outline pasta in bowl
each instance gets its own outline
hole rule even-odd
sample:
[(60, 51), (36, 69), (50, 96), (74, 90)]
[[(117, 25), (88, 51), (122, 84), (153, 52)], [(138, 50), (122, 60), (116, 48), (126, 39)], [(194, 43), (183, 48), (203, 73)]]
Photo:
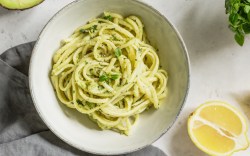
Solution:
[(54, 134), (70, 145), (84, 151), (97, 154), (116, 155), (132, 152), (151, 144), (169, 130), (178, 116), (185, 102), (189, 86), (189, 62), (186, 48), (179, 34), (170, 22), (156, 10), (148, 5), (136, 0), (77, 0), (66, 6), (51, 19), (42, 31), (34, 48), (30, 62), (29, 79), (30, 91), (36, 110), (44, 122)]
[(88, 114), (91, 119), (97, 123), (100, 128), (105, 129), (111, 129), (119, 132), (128, 135), (131, 127), (137, 120), (140, 114), (148, 108), (152, 106), (157, 109), (160, 107), (160, 99), (166, 98), (167, 73), (164, 69), (159, 69), (160, 62), (155, 48), (150, 45), (146, 37), (144, 30), (142, 21), (137, 17), (132, 15), (125, 18), (121, 15), (117, 13), (108, 12), (104, 12), (103, 17), (97, 18), (90, 21), (85, 25), (78, 28), (74, 32), (70, 37), (62, 41), (62, 45), (53, 57), (53, 68), (51, 72), (51, 79), (59, 100), (68, 107), (73, 108), (84, 114)]

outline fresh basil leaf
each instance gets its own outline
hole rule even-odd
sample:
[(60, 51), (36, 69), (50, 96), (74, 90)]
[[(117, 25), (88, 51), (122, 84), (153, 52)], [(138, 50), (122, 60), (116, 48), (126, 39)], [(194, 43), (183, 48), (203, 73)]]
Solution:
[(116, 57), (117, 57), (121, 56), (122, 52), (120, 48), (116, 48), (114, 52)]
[(239, 11), (240, 7), (241, 6), (237, 3), (236, 2), (233, 6), (234, 8), (234, 12), (237, 13)]
[(237, 30), (236, 28), (230, 25), (229, 24), (229, 29), (234, 32), (238, 31)]
[(119, 75), (117, 74), (112, 74), (111, 76), (110, 74), (110, 79), (115, 80), (119, 78)]
[(229, 13), (231, 9), (231, 5), (230, 0), (225, 0), (225, 1), (226, 14), (228, 14)]
[(238, 14), (232, 13), (234, 14), (230, 14), (229, 19), (230, 23), (234, 26), (235, 26), (238, 20), (239, 16)]
[(244, 43), (244, 39), (246, 34), (250, 34), (250, 0), (225, 0), (226, 15), (227, 14), (229, 14), (228, 21), (229, 19), (229, 27), (235, 34), (234, 38), (237, 43), (242, 46)]
[(244, 35), (240, 34), (241, 33), (236, 33), (234, 37), (235, 41), (241, 46), (243, 46), (244, 42)]
[(100, 76), (99, 79), (100, 82), (107, 81), (109, 80), (109, 77), (105, 74), (104, 74)]
[(250, 10), (250, 6), (246, 5), (245, 4), (244, 11), (247, 15), (248, 14)]
[(242, 24), (242, 28), (245, 34), (249, 34), (250, 32), (250, 24), (248, 23), (243, 25)]
[(238, 33), (244, 36), (244, 34), (245, 34), (243, 29), (243, 25), (241, 25), (237, 27), (237, 29), (236, 33)]

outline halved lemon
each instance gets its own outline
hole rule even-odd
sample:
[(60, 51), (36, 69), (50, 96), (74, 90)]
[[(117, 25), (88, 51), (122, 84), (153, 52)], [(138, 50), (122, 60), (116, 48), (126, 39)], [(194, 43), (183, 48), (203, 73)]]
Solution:
[(188, 120), (188, 132), (191, 139), (197, 147), (209, 155), (224, 156), (230, 155), (235, 152), (240, 150), (244, 150), (249, 147), (249, 143), (247, 135), (248, 125), (243, 115), (235, 108), (224, 102), (218, 101), (210, 101), (198, 107), (190, 116)]

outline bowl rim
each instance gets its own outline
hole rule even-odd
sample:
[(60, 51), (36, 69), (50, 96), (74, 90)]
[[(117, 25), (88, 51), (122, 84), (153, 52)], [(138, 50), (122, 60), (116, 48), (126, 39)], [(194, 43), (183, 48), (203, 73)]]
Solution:
[(162, 18), (168, 23), (175, 34), (184, 52), (184, 56), (186, 61), (187, 71), (187, 87), (185, 91), (184, 97), (181, 102), (182, 103), (180, 108), (177, 113), (176, 116), (169, 125), (159, 136), (152, 140), (147, 144), (140, 147), (134, 148), (128, 151), (114, 152), (110, 152), (102, 153), (88, 150), (71, 142), (58, 133), (56, 129), (52, 128), (52, 127), (47, 121), (41, 112), (36, 101), (36, 99), (33, 88), (32, 81), (32, 69), (33, 59), (36, 51), (39, 44), (39, 42), (45, 32), (48, 25), (54, 20), (66, 9), (72, 6), (76, 3), (78, 3), (86, 0), (75, 0), (67, 4), (54, 14), (48, 21), (42, 29), (35, 44), (31, 54), (29, 69), (29, 87), (31, 95), (31, 97), (37, 112), (43, 121), (46, 125), (55, 135), (66, 143), (73, 147), (82, 151), (94, 154), (109, 155), (115, 155), (126, 154), (134, 152), (144, 148), (152, 144), (162, 137), (174, 124), (180, 115), (180, 114), (184, 107), (187, 100), (188, 94), (189, 96), (190, 82), (191, 76), (190, 61), (187, 48), (184, 41), (176, 27), (170, 22), (170, 20), (159, 11), (149, 4), (145, 2), (138, 0), (126, 0), (128, 1), (132, 1), (138, 4), (145, 6), (150, 9), (157, 14)]

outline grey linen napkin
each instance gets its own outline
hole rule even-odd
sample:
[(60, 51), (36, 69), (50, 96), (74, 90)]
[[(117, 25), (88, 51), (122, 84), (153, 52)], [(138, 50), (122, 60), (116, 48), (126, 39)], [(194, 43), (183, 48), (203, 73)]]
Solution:
[[(94, 155), (79, 150), (65, 143), (52, 133), (43, 122), (37, 113), (35, 109), (30, 95), (28, 83), (28, 72), (30, 56), (35, 42), (31, 42), (14, 47), (8, 50), (1, 55), (0, 56), (0, 156), (51, 156), (58, 155), (62, 156), (67, 155), (71, 155), (94, 156)], [(167, 156), (159, 149), (153, 146), (149, 146), (141, 150), (130, 154), (126, 154), (122, 156)]]

